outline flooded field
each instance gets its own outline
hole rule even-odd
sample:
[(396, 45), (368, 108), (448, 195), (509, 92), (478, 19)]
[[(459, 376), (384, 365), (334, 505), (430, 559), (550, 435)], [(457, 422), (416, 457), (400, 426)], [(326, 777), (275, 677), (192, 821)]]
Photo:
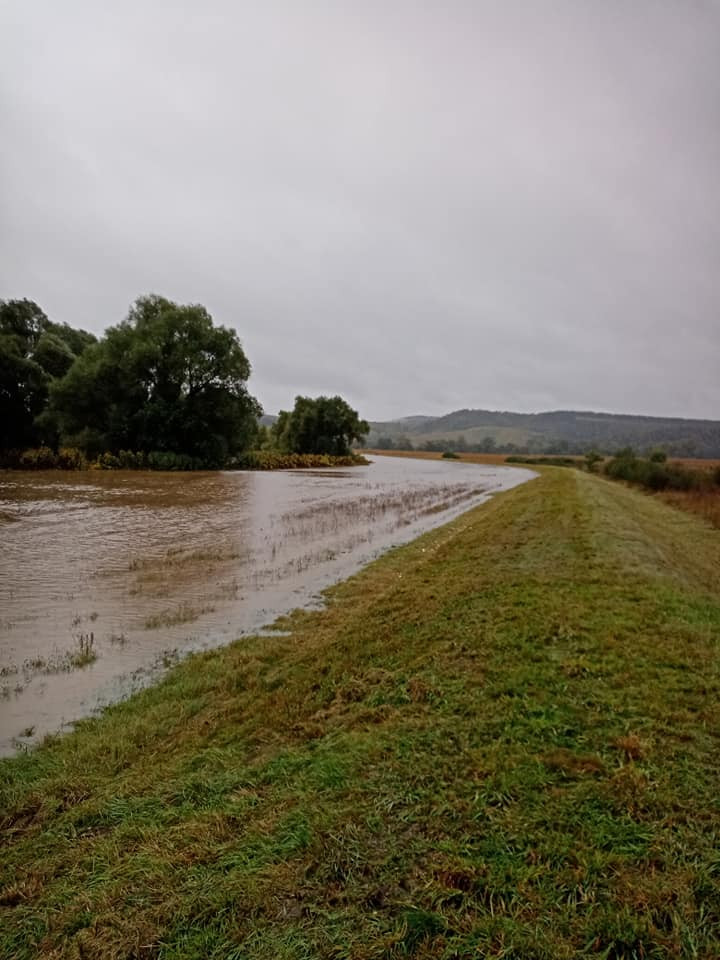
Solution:
[(318, 602), (321, 589), (349, 575), (390, 546), (404, 542), (531, 476), (528, 470), (375, 456), (371, 466), (343, 470), (170, 474), (134, 472), (0, 473), (0, 753), (7, 754), (140, 687), (186, 652), (222, 644), (267, 625), (295, 607)]

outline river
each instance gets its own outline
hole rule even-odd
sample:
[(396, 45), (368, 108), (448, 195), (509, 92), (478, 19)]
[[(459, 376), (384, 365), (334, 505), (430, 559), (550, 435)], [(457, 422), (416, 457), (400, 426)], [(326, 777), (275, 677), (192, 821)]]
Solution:
[(0, 754), (12, 753), (150, 682), (185, 652), (221, 645), (265, 626), (296, 607), (320, 603), (323, 588), (350, 575), (387, 548), (404, 542), (532, 476), (523, 469), (431, 460), (373, 457), (371, 466), (315, 471), (163, 473), (143, 472), (3, 472), (0, 481)]

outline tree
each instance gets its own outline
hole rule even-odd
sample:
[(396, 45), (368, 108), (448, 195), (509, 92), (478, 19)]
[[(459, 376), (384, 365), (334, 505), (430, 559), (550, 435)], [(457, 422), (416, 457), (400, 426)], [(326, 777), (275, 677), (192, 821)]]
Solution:
[(602, 462), (604, 458), (598, 451), (593, 449), (587, 452), (585, 456), (586, 465), (589, 472), (594, 472), (596, 464)]
[(342, 456), (350, 453), (351, 445), (369, 433), (369, 425), (339, 396), (330, 397), (322, 396), (315, 398), (297, 396), (292, 412), (281, 411), (270, 431), (277, 449), (290, 453), (325, 454)]
[(261, 408), (245, 387), (251, 368), (235, 331), (214, 324), (209, 312), (201, 305), (180, 305), (155, 294), (137, 299), (125, 321), (108, 329), (102, 339), (84, 352), (61, 381), (56, 381), (51, 388), (51, 408), (57, 416), (63, 441), (79, 446), (91, 455), (106, 450), (115, 453), (121, 449), (181, 453), (201, 459), (209, 466), (222, 464), (227, 457), (246, 448), (255, 435)]
[(55, 435), (52, 424), (45, 416), (49, 388), (54, 379), (63, 376), (86, 347), (96, 339), (91, 334), (72, 328), (66, 324), (52, 323), (35, 301), (23, 300), (0, 301), (0, 449), (20, 448), (45, 440), (53, 441)]

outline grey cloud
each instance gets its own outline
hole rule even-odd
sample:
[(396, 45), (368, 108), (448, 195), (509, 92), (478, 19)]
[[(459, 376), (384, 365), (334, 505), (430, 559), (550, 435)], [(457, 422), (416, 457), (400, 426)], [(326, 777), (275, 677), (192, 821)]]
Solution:
[(206, 304), (218, 321), (237, 327), (255, 369), (251, 386), (269, 411), (288, 405), (296, 392), (341, 392), (372, 418), (473, 406), (523, 410), (568, 407), (693, 416), (720, 416), (720, 270), (720, 129), (720, 6), (714, 2), (547, 0), (482, 2), (244, 2), (109, 4), (11, 0), (0, 13), (0, 120), (3, 132), (0, 190), (0, 296), (32, 296), (54, 317), (97, 331), (123, 317), (133, 297), (148, 291)]

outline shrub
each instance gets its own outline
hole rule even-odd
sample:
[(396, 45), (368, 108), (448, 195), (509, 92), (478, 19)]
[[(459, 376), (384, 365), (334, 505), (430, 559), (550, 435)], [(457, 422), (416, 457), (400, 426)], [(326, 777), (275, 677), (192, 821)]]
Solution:
[(121, 450), (118, 453), (117, 457), (121, 468), (130, 470), (137, 469), (144, 469), (147, 467), (145, 454), (141, 451), (137, 452), (129, 450)]
[(56, 464), (59, 469), (66, 470), (83, 470), (87, 468), (87, 463), (82, 451), (74, 447), (61, 447), (58, 452), (56, 460)]
[(456, 459), (454, 460), (460, 459), (458, 455), (453, 451), (447, 450), (442, 453), (442, 458), (445, 459)]
[(589, 472), (594, 472), (595, 466), (603, 460), (602, 455), (598, 451), (593, 449), (587, 452), (585, 456), (586, 465)]
[(704, 487), (708, 482), (707, 474), (702, 471), (694, 470), (679, 464), (670, 464), (662, 460), (644, 459), (631, 455), (618, 455), (606, 465), (605, 472), (615, 479), (642, 486), (654, 491), (671, 490), (687, 491)]
[(109, 470), (120, 469), (120, 462), (117, 456), (108, 452), (104, 453), (99, 455), (95, 461), (91, 465), (92, 469)]
[(306, 469), (336, 467), (345, 467), (368, 464), (367, 458), (354, 454), (343, 456), (333, 456), (325, 454), (317, 454), (279, 453), (271, 451), (259, 450), (261, 451), (249, 451), (234, 458), (227, 464), (230, 469), (253, 470), (298, 469)]
[(31, 448), (23, 451), (20, 456), (20, 468), (28, 470), (40, 470), (57, 468), (57, 459), (55, 453), (48, 447), (42, 446), (38, 448)]

